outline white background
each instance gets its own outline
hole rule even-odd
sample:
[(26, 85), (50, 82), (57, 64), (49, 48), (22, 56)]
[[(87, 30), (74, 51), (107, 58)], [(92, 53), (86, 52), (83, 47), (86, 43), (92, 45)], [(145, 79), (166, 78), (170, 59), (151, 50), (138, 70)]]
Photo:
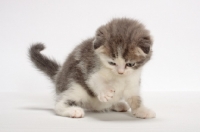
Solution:
[(145, 91), (150, 91), (157, 90), (162, 91), (199, 90), (200, 86), (200, 45), (199, 41), (200, 37), (200, 1), (196, 0), (175, 0), (171, 1), (167, 0), (143, 0), (139, 1), (133, 0), (102, 0), (98, 1), (88, 0), (81, 1), (75, 0), (71, 1), (67, 0), (62, 0), (58, 1), (52, 0), (0, 0), (0, 58), (1, 76), (0, 91), (31, 91), (48, 90), (52, 85), (44, 76), (33, 68), (27, 57), (27, 51), (30, 44), (37, 42), (44, 42), (47, 48), (43, 53), (55, 58), (62, 63), (75, 46), (83, 40), (94, 36), (96, 29), (101, 25), (106, 23), (113, 18), (120, 17), (125, 17), (137, 19), (144, 23), (154, 37), (154, 54), (152, 59), (144, 69), (143, 76), (142, 89)]
[[(0, 132), (21, 132), (34, 131), (38, 132), (79, 131), (106, 131), (113, 131), (118, 132), (122, 131), (153, 132), (196, 132), (200, 130), (199, 120), (200, 118), (200, 91), (200, 73), (200, 0), (97, 0), (21, 0), (0, 0), (0, 105)], [(154, 53), (152, 59), (144, 68), (142, 79), (142, 83), (143, 97), (146, 105), (153, 109), (157, 115), (156, 119), (148, 120), (137, 119), (131, 116), (130, 112), (124, 113), (111, 112), (109, 113), (87, 113), (83, 119), (73, 119), (56, 116), (53, 111), (54, 105), (54, 87), (48, 79), (34, 68), (28, 58), (28, 48), (32, 43), (39, 42), (44, 42), (47, 48), (43, 53), (58, 60), (59, 62), (63, 63), (68, 54), (83, 40), (94, 36), (96, 29), (101, 25), (106, 23), (115, 17), (126, 17), (136, 19), (144, 23), (154, 37)]]

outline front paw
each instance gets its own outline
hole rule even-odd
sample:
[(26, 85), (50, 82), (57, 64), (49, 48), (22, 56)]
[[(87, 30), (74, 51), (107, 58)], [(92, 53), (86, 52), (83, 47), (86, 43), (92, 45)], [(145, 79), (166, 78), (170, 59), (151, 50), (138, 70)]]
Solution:
[(155, 118), (156, 117), (156, 113), (153, 111), (145, 107), (139, 107), (139, 108), (133, 111), (132, 110), (133, 115), (134, 115), (138, 118), (146, 119), (151, 118)]
[(99, 100), (99, 101), (103, 102), (107, 102), (111, 99), (113, 98), (115, 91), (114, 89), (108, 89), (102, 92), (97, 96)]

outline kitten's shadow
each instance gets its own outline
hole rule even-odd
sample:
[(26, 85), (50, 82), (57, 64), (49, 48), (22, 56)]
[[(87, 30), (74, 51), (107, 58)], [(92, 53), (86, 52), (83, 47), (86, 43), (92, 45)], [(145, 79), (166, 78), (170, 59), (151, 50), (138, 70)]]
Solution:
[(86, 113), (85, 117), (88, 118), (92, 118), (96, 120), (105, 121), (131, 121), (142, 120), (137, 118), (136, 118), (133, 116), (132, 116), (130, 112), (114, 112), (110, 111), (112, 112), (86, 112)]
[[(138, 120), (142, 121), (142, 119), (140, 119), (136, 118), (131, 115), (130, 111), (126, 112), (99, 112), (86, 111), (85, 113), (85, 117), (84, 118), (86, 119), (91, 118), (95, 120), (104, 121), (137, 121), (135, 120), (140, 121)], [(45, 111), (54, 115), (56, 115), (53, 109), (49, 108), (45, 108), (33, 107), (24, 107), (19, 109), (34, 111)]]
[(33, 107), (24, 107), (19, 109), (34, 111), (46, 111), (52, 114), (55, 114), (53, 109), (49, 108), (45, 108)]

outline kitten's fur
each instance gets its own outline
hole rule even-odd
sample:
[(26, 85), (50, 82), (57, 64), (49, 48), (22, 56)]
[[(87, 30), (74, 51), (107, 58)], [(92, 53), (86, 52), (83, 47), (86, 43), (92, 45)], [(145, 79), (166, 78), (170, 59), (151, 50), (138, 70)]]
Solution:
[[(44, 49), (44, 45), (39, 43), (31, 46), (29, 50), (30, 58), (37, 68), (47, 74), (55, 84), (56, 88), (57, 98), (55, 109), (57, 115), (78, 118), (85, 116), (83, 108), (96, 111), (112, 110), (117, 111), (127, 111), (131, 106), (131, 111), (136, 117), (143, 118), (151, 118), (155, 117), (155, 113), (142, 105), (142, 100), (140, 96), (140, 78), (143, 65), (151, 58), (152, 52), (151, 48), (152, 46), (152, 39), (149, 32), (142, 24), (137, 21), (125, 18), (120, 19), (114, 19), (110, 22), (102, 26), (97, 30), (94, 38), (91, 38), (83, 42), (73, 50), (63, 65), (62, 67), (55, 61), (46, 57), (39, 52)], [(121, 100), (125, 100), (128, 104), (121, 102)]]

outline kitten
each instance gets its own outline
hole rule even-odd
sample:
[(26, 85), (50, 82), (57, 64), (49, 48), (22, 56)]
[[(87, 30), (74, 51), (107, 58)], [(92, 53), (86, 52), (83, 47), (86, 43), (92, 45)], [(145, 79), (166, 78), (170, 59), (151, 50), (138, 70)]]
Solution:
[[(152, 53), (152, 39), (148, 30), (142, 24), (137, 21), (125, 18), (121, 19), (115, 19), (97, 29), (95, 37), (94, 37), (82, 42), (79, 46), (77, 46), (69, 56), (62, 67), (54, 60), (48, 58), (39, 52), (45, 48), (43, 44), (39, 43), (31, 46), (29, 50), (30, 58), (36, 67), (48, 75), (54, 83), (56, 88), (57, 98), (55, 108), (56, 115), (78, 118), (84, 117), (84, 109), (96, 111), (112, 110), (120, 112), (127, 111), (131, 108), (132, 114), (139, 118), (155, 118), (155, 113), (144, 106), (140, 94), (140, 78), (143, 65), (150, 60)], [(124, 100), (128, 103), (125, 103), (121, 100)]]

